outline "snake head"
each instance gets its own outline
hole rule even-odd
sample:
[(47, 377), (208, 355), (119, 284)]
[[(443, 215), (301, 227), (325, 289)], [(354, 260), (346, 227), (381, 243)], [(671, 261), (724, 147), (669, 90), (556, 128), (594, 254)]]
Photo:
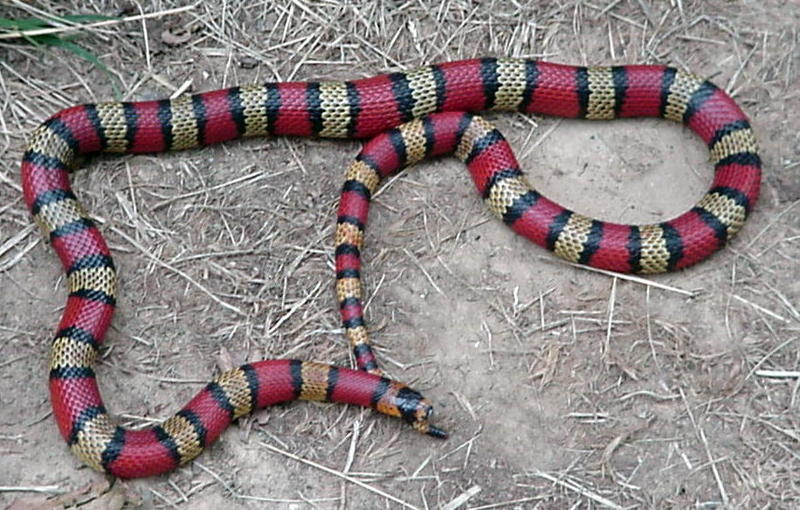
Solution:
[(447, 432), (442, 429), (431, 424), (430, 419), (433, 414), (433, 405), (428, 399), (423, 397), (420, 393), (402, 384), (398, 384), (396, 391), (392, 392), (391, 398), (392, 404), (397, 410), (397, 414), (419, 432), (440, 439), (446, 439), (448, 436)]

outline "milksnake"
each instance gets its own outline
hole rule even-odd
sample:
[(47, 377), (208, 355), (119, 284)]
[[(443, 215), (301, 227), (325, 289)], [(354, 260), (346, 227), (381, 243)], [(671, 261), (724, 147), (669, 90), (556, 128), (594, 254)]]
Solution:
[[(79, 105), (57, 112), (33, 132), (21, 166), (24, 198), (35, 220), (56, 251), (67, 274), (69, 296), (51, 348), (49, 384), (53, 409), (61, 434), (79, 458), (94, 469), (122, 477), (140, 477), (166, 472), (196, 457), (232, 421), (256, 408), (296, 399), (326, 400), (372, 407), (386, 414), (402, 417), (423, 433), (443, 438), (444, 432), (428, 423), (431, 403), (405, 385), (382, 377), (368, 342), (361, 307), (360, 258), (369, 200), (382, 177), (425, 157), (453, 152), (467, 164), (478, 189), (490, 210), (517, 232), (570, 261), (617, 271), (655, 273), (688, 267), (711, 254), (737, 233), (758, 197), (761, 164), (754, 135), (744, 114), (726, 92), (691, 74), (665, 66), (579, 67), (512, 58), (486, 58), (452, 62), (347, 82), (289, 82), (231, 88), (160, 101), (118, 102)], [(372, 139), (347, 172), (336, 229), (337, 296), (346, 332), (353, 347), (359, 371), (296, 360), (273, 360), (249, 364), (219, 375), (179, 412), (160, 425), (133, 432), (116, 425), (105, 410), (92, 368), (112, 316), (116, 300), (116, 271), (104, 239), (71, 190), (68, 176), (79, 155), (101, 152), (136, 153), (190, 149), (243, 136), (282, 135)], [(716, 172), (711, 188), (695, 207), (675, 219), (654, 225), (630, 226), (599, 221), (571, 212), (540, 195), (528, 185), (503, 137), (484, 120), (465, 113), (486, 110), (516, 111), (574, 118), (660, 117), (684, 123), (707, 143)]]

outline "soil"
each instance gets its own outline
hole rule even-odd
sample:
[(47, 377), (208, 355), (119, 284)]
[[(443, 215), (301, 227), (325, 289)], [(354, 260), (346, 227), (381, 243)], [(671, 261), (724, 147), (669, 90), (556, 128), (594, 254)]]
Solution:
[[(80, 31), (73, 41), (99, 57), (108, 73), (68, 51), (0, 39), (0, 450), (0, 508), (440, 508), (444, 509), (535, 508), (797, 508), (800, 504), (800, 436), (798, 412), (800, 317), (800, 178), (800, 35), (800, 3), (775, 0), (762, 2), (613, 0), (548, 2), (227, 2), (154, 2), (140, 6), (151, 18)], [(761, 146), (765, 171), (760, 201), (738, 237), (707, 261), (678, 273), (635, 279), (565, 264), (507, 229), (486, 211), (461, 164), (452, 158), (425, 162), (386, 183), (374, 202), (364, 252), (368, 323), (380, 360), (391, 376), (419, 389), (436, 404), (436, 422), (452, 434), (445, 442), (419, 436), (399, 421), (347, 406), (301, 402), (260, 411), (233, 426), (197, 460), (167, 475), (135, 481), (110, 480), (80, 464), (60, 438), (50, 410), (46, 379), (49, 341), (64, 303), (65, 285), (57, 258), (33, 225), (21, 197), (18, 165), (29, 133), (51, 113), (73, 104), (118, 99), (140, 100), (265, 81), (355, 78), (477, 55), (529, 57), (579, 65), (669, 64), (710, 78), (733, 95), (749, 116)], [(109, 241), (121, 278), (117, 312), (96, 370), (108, 409), (127, 426), (144, 426), (168, 418), (220, 369), (258, 359), (291, 357), (352, 366), (335, 305), (332, 270), (335, 211), (344, 170), (358, 151), (360, 142), (279, 138), (244, 140), (181, 153), (94, 158), (73, 174), (73, 185)], [(712, 178), (706, 147), (686, 128), (656, 119), (593, 122), (490, 113), (539, 191), (568, 207), (604, 220), (637, 223), (665, 220), (687, 210), (702, 196)], [(137, 15), (138, 7), (97, 0), (0, 6), (0, 18), (20, 18), (52, 14)]]

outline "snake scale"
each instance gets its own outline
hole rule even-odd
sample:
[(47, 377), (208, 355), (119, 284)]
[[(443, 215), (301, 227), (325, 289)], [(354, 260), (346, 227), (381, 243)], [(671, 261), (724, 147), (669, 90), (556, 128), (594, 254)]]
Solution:
[[(758, 197), (762, 169), (755, 138), (745, 114), (721, 88), (691, 74), (665, 66), (580, 67), (513, 58), (485, 58), (451, 62), (346, 82), (287, 82), (238, 87), (157, 101), (97, 103), (70, 107), (51, 116), (34, 131), (23, 157), (21, 171), (25, 203), (60, 258), (67, 275), (68, 299), (51, 347), (49, 383), (55, 419), (71, 450), (91, 468), (125, 478), (161, 474), (196, 457), (234, 420), (256, 408), (297, 399), (334, 401), (370, 407), (389, 415), (401, 417), (423, 433), (444, 438), (444, 431), (428, 423), (432, 404), (406, 385), (382, 377), (367, 338), (361, 304), (360, 257), (370, 198), (382, 178), (425, 157), (453, 153), (467, 165), (478, 190), (490, 210), (515, 231), (569, 261), (622, 272), (655, 273), (685, 268), (712, 254), (738, 232)], [(115, 267), (105, 240), (70, 188), (69, 175), (79, 155), (95, 153), (147, 153), (188, 149), (248, 136), (265, 135), (371, 139), (348, 170), (339, 209), (335, 241), (336, 290), (343, 322), (359, 371), (297, 360), (269, 360), (243, 366), (220, 374), (176, 414), (161, 424), (142, 430), (127, 430), (113, 422), (100, 397), (93, 366), (111, 319), (117, 296)], [(632, 226), (599, 221), (574, 213), (543, 197), (527, 183), (506, 141), (488, 122), (467, 112), (502, 110), (576, 118), (660, 117), (684, 123), (707, 144), (715, 173), (712, 185), (696, 206), (675, 219), (652, 225)]]

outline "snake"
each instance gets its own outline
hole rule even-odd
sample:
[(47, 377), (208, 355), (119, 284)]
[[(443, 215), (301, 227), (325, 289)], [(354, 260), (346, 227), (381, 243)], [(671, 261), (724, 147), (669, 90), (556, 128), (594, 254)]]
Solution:
[[(74, 454), (93, 469), (127, 479), (164, 473), (195, 459), (231, 422), (258, 408), (299, 399), (337, 402), (374, 408), (381, 413), (402, 418), (420, 432), (435, 437), (446, 437), (446, 432), (430, 423), (432, 404), (417, 391), (382, 375), (367, 337), (361, 300), (360, 260), (369, 203), (383, 177), (427, 157), (451, 153), (466, 163), (478, 191), (490, 210), (515, 231), (571, 262), (622, 272), (656, 273), (686, 268), (721, 248), (739, 231), (758, 198), (762, 170), (756, 139), (747, 117), (729, 95), (709, 81), (679, 69), (658, 65), (586, 67), (515, 58), (480, 58), (442, 63), (350, 81), (279, 82), (236, 87), (154, 101), (92, 103), (66, 108), (49, 117), (33, 131), (21, 162), (23, 198), (34, 220), (57, 254), (66, 273), (67, 302), (50, 347), (49, 388), (54, 417), (62, 436)], [(336, 293), (344, 328), (352, 348), (358, 370), (301, 360), (267, 360), (244, 365), (217, 375), (182, 409), (158, 425), (135, 430), (120, 426), (107, 411), (98, 388), (94, 365), (110, 324), (117, 299), (117, 273), (108, 247), (97, 226), (70, 187), (69, 174), (78, 167), (80, 156), (97, 153), (152, 153), (183, 150), (251, 136), (305, 136), (370, 140), (347, 171), (338, 213), (335, 243)], [(683, 123), (707, 144), (715, 171), (711, 187), (694, 207), (674, 219), (651, 225), (621, 225), (589, 218), (573, 212), (542, 196), (526, 181), (506, 141), (493, 126), (473, 113), (490, 110), (601, 120), (628, 117), (658, 117)]]

